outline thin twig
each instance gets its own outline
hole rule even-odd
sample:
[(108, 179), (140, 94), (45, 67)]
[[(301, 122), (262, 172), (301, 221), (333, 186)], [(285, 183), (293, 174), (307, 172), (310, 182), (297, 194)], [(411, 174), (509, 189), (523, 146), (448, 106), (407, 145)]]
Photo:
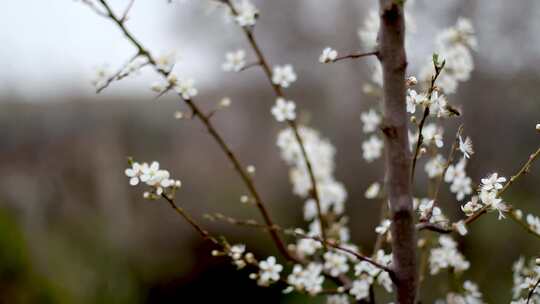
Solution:
[(456, 131), (456, 136), (453, 144), (451, 148), (444, 168), (435, 185), (435, 189), (432, 197), (433, 203), (426, 215), (425, 219), (420, 220), (423, 221), (429, 222), (432, 216), (433, 210), (437, 204), (437, 199), (440, 189), (442, 183), (445, 175), (449, 167), (453, 160), (455, 152), (456, 152), (459, 145), (459, 139), (463, 130), (463, 125), (460, 125), (457, 132)]
[(380, 269), (386, 272), (388, 272), (392, 279), (393, 279), (394, 274), (393, 270), (389, 267), (381, 264), (372, 259), (357, 252), (351, 249), (340, 246), (339, 244), (333, 241), (325, 241), (321, 238), (317, 236), (311, 236), (294, 230), (289, 232), (291, 234), (298, 237), (307, 239), (311, 239), (320, 242), (321, 244), (326, 243), (326, 245), (335, 249), (349, 254), (362, 261), (367, 262)]
[[(293, 131), (297, 142), (299, 144), (304, 161), (309, 175), (312, 188), (311, 194), (316, 203), (318, 217), (320, 225), (321, 235), (324, 240), (326, 240), (326, 233), (325, 231), (327, 224), (323, 215), (314, 172), (313, 171), (313, 167), (306, 151), (305, 146), (299, 132), (298, 127), (295, 121), (289, 120), (287, 122)], [(248, 41), (255, 53), (259, 63), (274, 91), (276, 96), (279, 97), (285, 98), (282, 88), (277, 84), (273, 83), (272, 78), (272, 72), (268, 63), (263, 53), (256, 40), (252, 30), (246, 27), (242, 27), (244, 33)], [(237, 16), (238, 12), (230, 0), (222, 0), (230, 9), (233, 15)]]
[(104, 84), (97, 88), (96, 93), (99, 93), (108, 87), (113, 81), (122, 79), (128, 75), (130, 73), (123, 73), (130, 64), (141, 55), (138, 53), (134, 55), (127, 61), (127, 62), (112, 75), (108, 77)]
[[(423, 135), (422, 133), (425, 122), (430, 113), (430, 107), (426, 105), (423, 114), (423, 116), (418, 127), (418, 136), (416, 145), (413, 157), (411, 172), (411, 180), (414, 181), (414, 177), (416, 165), (418, 158), (420, 148), (423, 142)], [(442, 71), (444, 67), (444, 62), (440, 65), (435, 61), (433, 62), (435, 69), (435, 74), (432, 76), (428, 93), (426, 98), (429, 100), (431, 99), (433, 92), (435, 88), (435, 83), (437, 79)]]
[(350, 59), (354, 59), (371, 56), (378, 56), (378, 51), (372, 51), (370, 52), (365, 52), (363, 53), (359, 52), (355, 52), (350, 54), (339, 56), (333, 60), (329, 61), (333, 63), (343, 60)]
[(185, 212), (185, 210), (177, 205), (176, 204), (174, 200), (165, 194), (160, 195), (168, 202), (170, 206), (190, 224), (203, 238), (209, 240), (213, 243), (217, 245), (221, 245), (220, 244), (216, 238), (210, 235), (210, 233), (197, 223), (195, 221), (189, 214)]
[[(535, 152), (530, 155), (526, 163), (521, 167), (519, 171), (508, 180), (501, 190), (498, 190), (497, 197), (499, 197), (519, 178), (528, 173), (534, 162), (536, 160), (540, 157), (540, 146)], [(435, 224), (424, 223), (416, 224), (417, 230), (430, 230), (441, 233), (448, 233), (452, 232), (452, 229), (445, 228)], [(486, 205), (465, 219), (463, 222), (466, 226), (474, 222), (484, 214), (486, 214), (490, 206)], [(540, 237), (540, 235), (535, 232), (512, 212), (513, 208), (509, 207), (507, 211), (512, 219), (520, 224), (530, 232), (535, 235)]]
[(527, 301), (526, 304), (529, 304), (531, 298), (534, 293), (534, 292), (539, 285), (540, 283), (540, 278), (539, 278), (533, 287), (529, 292), (527, 297)]
[(128, 16), (129, 13), (134, 4), (135, 0), (130, 0), (130, 1), (124, 11), (120, 20), (123, 23), (127, 20)]

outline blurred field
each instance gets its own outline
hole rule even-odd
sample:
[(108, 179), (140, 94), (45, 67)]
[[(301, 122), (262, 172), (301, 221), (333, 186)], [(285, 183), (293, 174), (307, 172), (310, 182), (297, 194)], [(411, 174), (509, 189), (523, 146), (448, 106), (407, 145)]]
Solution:
[[(246, 191), (224, 156), (197, 121), (173, 119), (174, 110), (187, 110), (171, 95), (154, 101), (147, 85), (128, 79), (129, 85), (114, 85), (102, 95), (94, 96), (64, 86), (61, 98), (43, 96), (38, 102), (0, 85), (0, 279), (0, 303), (201, 303), (214, 302), (305, 303), (306, 299), (292, 295), (282, 295), (279, 290), (258, 288), (243, 272), (238, 272), (223, 259), (210, 257), (210, 244), (204, 243), (165, 203), (143, 201), (140, 190), (129, 186), (123, 173), (129, 155), (140, 161), (157, 160), (184, 184), (177, 196), (181, 204), (214, 232), (225, 235), (233, 242), (244, 241), (253, 252), (267, 255), (276, 253), (265, 233), (202, 220), (203, 213), (221, 212), (235, 217), (259, 219), (256, 209), (240, 204), (239, 197)], [(287, 13), (303, 16), (291, 23), (288, 34), (279, 47), (270, 42), (284, 29), (278, 26), (264, 31), (261, 41), (279, 64), (288, 50), (301, 78), (289, 92), (301, 109), (302, 119), (332, 141), (337, 147), (337, 178), (344, 182), (349, 192), (347, 207), (353, 240), (364, 249), (371, 250), (380, 206), (362, 195), (370, 182), (382, 176), (381, 161), (368, 165), (361, 159), (362, 134), (359, 113), (376, 103), (357, 90), (370, 73), (363, 62), (357, 62), (323, 67), (313, 64), (326, 39), (342, 42), (343, 49), (356, 47), (355, 29), (359, 22), (348, 28), (344, 20), (336, 21), (343, 33), (335, 37), (330, 25), (320, 29), (322, 39), (310, 30), (299, 7)], [(462, 107), (466, 133), (472, 137), (476, 152), (467, 172), (475, 181), (495, 170), (506, 176), (515, 172), (540, 141), (540, 136), (532, 130), (540, 118), (540, 72), (534, 64), (502, 73), (489, 56), (478, 56), (474, 76), (449, 101)], [(200, 104), (210, 110), (222, 96), (230, 96), (234, 102), (231, 108), (218, 113), (214, 119), (225, 138), (246, 165), (257, 166), (256, 181), (276, 221), (284, 227), (302, 226), (302, 202), (291, 193), (287, 168), (279, 157), (275, 139), (280, 127), (271, 118), (269, 110), (273, 97), (260, 72), (255, 69), (232, 77), (222, 74), (214, 67), (218, 80), (200, 88)], [(473, 224), (470, 236), (460, 241), (461, 248), (473, 266), (464, 276), (478, 282), (488, 303), (508, 303), (511, 293), (511, 264), (521, 255), (534, 256), (539, 254), (540, 243), (509, 221), (498, 221), (494, 214)], [(506, 195), (507, 201), (529, 212), (540, 214), (540, 163), (520, 181)], [(447, 287), (442, 274), (426, 283), (427, 303)], [(441, 206), (453, 218), (460, 216), (459, 207), (444, 189)], [(453, 137), (460, 120), (453, 120), (447, 125), (446, 141)], [(359, 17), (339, 5), (341, 14), (353, 18)], [(449, 19), (465, 10), (465, 5), (448, 13)], [(424, 194), (423, 180), (417, 187), (417, 197)], [(526, 48), (538, 49), (537, 41), (530, 41)], [(89, 80), (82, 75), (72, 80), (77, 83)], [(275, 16), (271, 4), (262, 7)], [(531, 3), (519, 7), (524, 10), (535, 5)], [(484, 6), (478, 5), (474, 10), (479, 14)], [(480, 46), (488, 54), (490, 46)], [(495, 61), (510, 60), (500, 56)]]

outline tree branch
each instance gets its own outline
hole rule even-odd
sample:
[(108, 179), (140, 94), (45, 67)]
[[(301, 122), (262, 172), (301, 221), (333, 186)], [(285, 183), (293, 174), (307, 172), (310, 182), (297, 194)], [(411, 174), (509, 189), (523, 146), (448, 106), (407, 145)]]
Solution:
[[(252, 180), (237, 157), (231, 150), (224, 140), (214, 127), (208, 116), (204, 114), (194, 102), (193, 100), (189, 100), (183, 99), (192, 111), (194, 116), (200, 120), (231, 162), (244, 183), (253, 197), (258, 208), (265, 222), (269, 226), (273, 228), (274, 224)], [(158, 67), (156, 61), (149, 51), (146, 50), (143, 46), (127, 29), (122, 21), (117, 18), (105, 0), (99, 0), (109, 16), (117, 25), (126, 37), (139, 51), (140, 55), (146, 57), (149, 62), (159, 74), (166, 78), (171, 73)], [(298, 259), (290, 253), (276, 231), (274, 230), (269, 230), (269, 234), (280, 252), (288, 261), (298, 262)]]
[[(287, 120), (288, 125), (292, 129), (306, 165), (312, 188), (311, 195), (316, 203), (317, 213), (320, 225), (321, 235), (324, 240), (326, 240), (326, 231), (327, 224), (322, 212), (320, 199), (317, 187), (317, 184), (312, 164), (307, 154), (303, 140), (300, 135), (296, 121), (292, 120)], [(265, 57), (254, 36), (252, 29), (241, 27), (244, 33), (255, 54), (260, 65), (267, 79), (271, 85), (276, 96), (279, 97), (285, 98), (282, 88), (277, 84), (273, 83), (272, 78), (272, 71)], [(230, 9), (233, 15), (237, 16), (238, 12), (230, 0), (222, 0)]]
[(392, 234), (393, 268), (395, 274), (396, 294), (396, 301), (400, 304), (415, 304), (417, 283), (416, 238), (411, 190), (411, 162), (408, 139), (406, 104), (406, 88), (405, 83), (407, 62), (404, 44), (405, 34), (405, 24), (402, 4), (392, 0), (379, 0), (380, 5), (379, 58), (382, 65), (383, 75), (383, 91), (384, 119), (383, 132), (385, 136), (385, 153), (386, 181), (392, 221), (391, 230)]

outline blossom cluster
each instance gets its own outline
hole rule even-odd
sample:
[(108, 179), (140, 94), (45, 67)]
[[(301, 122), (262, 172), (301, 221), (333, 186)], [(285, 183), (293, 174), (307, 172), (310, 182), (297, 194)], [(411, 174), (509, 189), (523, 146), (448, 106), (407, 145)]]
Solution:
[(143, 183), (151, 187), (151, 191), (144, 192), (144, 198), (153, 198), (155, 195), (160, 196), (169, 192), (167, 191), (173, 191), (181, 186), (180, 180), (171, 179), (169, 171), (162, 169), (157, 161), (155, 161), (150, 164), (146, 163), (131, 162), (131, 167), (125, 170), (125, 174), (129, 179), (129, 184), (133, 186)]
[(430, 253), (429, 260), (430, 273), (433, 275), (439, 273), (441, 269), (448, 268), (452, 268), (456, 273), (462, 272), (470, 267), (470, 264), (460, 252), (458, 251), (456, 242), (452, 238), (444, 235), (440, 236), (438, 241), (440, 246), (432, 249)]
[[(513, 299), (512, 304), (536, 303), (540, 303), (540, 289), (535, 288), (540, 279), (540, 272), (539, 259), (531, 259), (530, 261), (526, 262), (524, 257), (520, 257), (513, 265), (512, 269), (513, 271), (513, 282), (512, 297)], [(530, 302), (526, 300), (528, 296), (532, 291)]]

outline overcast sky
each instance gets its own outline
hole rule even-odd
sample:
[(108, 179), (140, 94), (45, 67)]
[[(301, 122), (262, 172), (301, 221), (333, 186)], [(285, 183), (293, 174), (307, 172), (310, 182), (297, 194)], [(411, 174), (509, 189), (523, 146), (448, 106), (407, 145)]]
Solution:
[[(0, 11), (0, 96), (16, 94), (30, 101), (39, 102), (41, 96), (59, 97), (67, 93), (93, 93), (93, 89), (89, 84), (96, 67), (107, 62), (113, 67), (120, 65), (135, 51), (122, 37), (117, 28), (107, 20), (96, 15), (79, 2), (71, 0), (28, 0), (22, 1), (8, 0)], [(200, 85), (212, 85), (219, 69), (219, 57), (207, 55), (216, 53), (216, 48), (222, 46), (220, 52), (224, 52), (223, 44), (230, 44), (230, 40), (241, 39), (230, 27), (223, 26), (220, 15), (207, 15), (201, 0), (186, 0), (171, 4), (164, 0), (137, 0), (132, 11), (129, 28), (156, 53), (174, 49), (182, 56), (181, 67), (199, 80)], [(455, 14), (474, 14), (474, 21), (480, 41), (480, 53), (489, 65), (484, 68), (496, 71), (514, 71), (535, 65), (530, 64), (540, 60), (540, 41), (538, 33), (540, 29), (540, 1), (534, 0), (508, 2), (503, 0), (454, 1), (438, 0), (436, 8), (431, 1), (417, 0), (415, 5), (420, 16), (428, 16), (419, 20), (421, 30), (429, 28), (428, 33), (436, 28), (426, 25), (444, 22), (444, 16)], [(322, 0), (289, 0), (280, 2), (297, 1), (307, 9), (325, 16), (327, 23), (340, 16), (331, 9), (344, 4), (359, 7), (350, 0), (334, 0), (333, 4)], [(192, 21), (197, 19), (203, 22), (208, 29), (221, 31), (217, 37), (211, 36), (214, 41), (197, 36)], [(132, 89), (134, 84), (147, 85), (151, 80), (149, 74), (119, 85), (118, 92), (125, 93)], [(118, 12), (128, 0), (111, 0)], [(253, 0), (258, 5), (265, 0)], [(267, 13), (277, 14), (275, 10)]]

